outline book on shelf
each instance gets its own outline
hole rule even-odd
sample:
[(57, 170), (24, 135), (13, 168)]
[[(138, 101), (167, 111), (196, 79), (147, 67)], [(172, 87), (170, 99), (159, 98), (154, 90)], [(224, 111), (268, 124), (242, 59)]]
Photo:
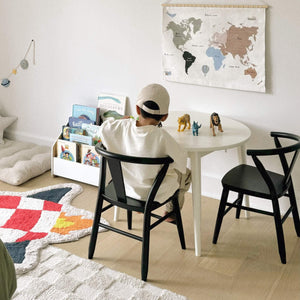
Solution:
[(99, 154), (95, 151), (95, 147), (93, 146), (82, 144), (81, 147), (81, 163), (87, 165), (97, 167), (101, 166), (100, 165), (100, 158)]
[(120, 115), (125, 115), (126, 105), (126, 96), (113, 94), (103, 94), (105, 93), (98, 95), (98, 108), (100, 108), (100, 112), (102, 120), (105, 120), (106, 118), (104, 115), (105, 112), (110, 111), (114, 111), (118, 113)]
[(96, 124), (99, 125), (100, 123), (100, 108), (98, 107), (93, 107), (82, 105), (77, 104), (73, 104), (72, 109), (72, 117), (84, 119), (93, 121), (95, 125)]
[(70, 136), (70, 142), (72, 142), (76, 143), (92, 145), (92, 138), (91, 136), (76, 134), (71, 133)]
[(96, 125), (88, 124), (82, 124), (82, 128), (87, 134), (87, 135), (92, 137), (92, 145), (96, 145), (97, 143), (101, 141), (100, 136), (100, 126)]
[(77, 147), (78, 147), (76, 143), (72, 143), (72, 142), (60, 139), (58, 139), (57, 142), (57, 157), (61, 158), (62, 159), (74, 162), (78, 161), (77, 160), (78, 154)]
[(80, 128), (82, 128), (82, 124), (86, 123), (87, 124), (93, 124), (94, 126), (95, 122), (94, 121), (80, 118), (75, 117), (71, 116), (73, 117), (69, 117), (69, 124), (68, 122), (69, 127)]
[(70, 140), (70, 135), (71, 133), (74, 134), (86, 135), (86, 131), (84, 129), (80, 128), (76, 128), (63, 125), (62, 128), (62, 139), (66, 140)]

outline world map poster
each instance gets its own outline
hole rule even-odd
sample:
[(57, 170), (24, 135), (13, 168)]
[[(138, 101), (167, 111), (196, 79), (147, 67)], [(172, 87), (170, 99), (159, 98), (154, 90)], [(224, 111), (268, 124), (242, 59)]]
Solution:
[(265, 8), (223, 7), (188, 7), (164, 6), (163, 11), (163, 72), (166, 80), (208, 86), (260, 92), (265, 92)]

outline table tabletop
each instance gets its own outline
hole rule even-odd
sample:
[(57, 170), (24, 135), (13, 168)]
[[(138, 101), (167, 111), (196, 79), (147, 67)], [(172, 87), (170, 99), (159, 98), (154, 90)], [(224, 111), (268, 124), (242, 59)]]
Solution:
[[(163, 128), (180, 144), (189, 152), (209, 152), (237, 147), (245, 143), (251, 137), (251, 132), (249, 128), (240, 122), (220, 115), (223, 132), (218, 131), (217, 127), (215, 127), (216, 132), (216, 136), (213, 136), (210, 126), (210, 114), (195, 111), (191, 112), (187, 111), (186, 113), (190, 115), (191, 129), (186, 129), (182, 132), (178, 132), (178, 127), (177, 118), (183, 115), (183, 111), (170, 111), (167, 120), (163, 124)], [(198, 136), (193, 136), (192, 129), (192, 125), (193, 121), (197, 121), (199, 125), (202, 124), (198, 131), (199, 132)]]

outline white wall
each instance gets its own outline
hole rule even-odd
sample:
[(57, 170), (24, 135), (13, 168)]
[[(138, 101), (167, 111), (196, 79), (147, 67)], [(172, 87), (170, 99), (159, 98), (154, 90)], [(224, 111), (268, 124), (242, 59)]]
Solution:
[[(109, 92), (127, 95), (129, 99), (128, 111), (133, 112), (136, 95), (143, 86), (152, 82), (162, 83), (170, 91), (172, 110), (197, 110), (210, 113), (216, 110), (221, 115), (227, 116), (243, 122), (251, 128), (253, 135), (247, 147), (270, 147), (272, 142), (267, 138), (270, 130), (290, 131), (300, 135), (299, 116), (299, 95), (300, 39), (300, 1), (289, 0), (255, 1), (250, 4), (267, 4), (266, 51), (267, 93), (257, 93), (168, 82), (162, 78), (161, 39), (162, 1), (144, 0), (14, 0), (7, 1), (0, 0), (0, 77), (5, 78), (23, 57), (32, 38), (36, 41), (36, 66), (32, 65), (29, 55), (30, 66), (28, 70), (21, 70), (13, 77), (10, 88), (0, 87), (0, 109), (2, 113), (19, 116), (17, 123), (9, 129), (9, 136), (21, 139), (29, 139), (43, 143), (49, 144), (55, 140), (60, 131), (61, 125), (67, 121), (73, 103), (78, 103), (96, 106), (96, 99), (100, 92)], [(229, 151), (211, 154), (203, 159), (204, 180), (203, 193), (219, 198), (220, 185), (219, 180), (226, 171), (238, 162), (234, 150)], [(294, 181), (298, 197), (300, 198), (300, 170), (298, 162), (294, 175)], [(279, 165), (273, 160), (269, 165), (277, 169)], [(221, 3), (231, 4), (236, 2), (223, 0)], [(205, 1), (204, 3), (220, 3), (216, 1)], [(182, 3), (191, 1), (181, 0)]]

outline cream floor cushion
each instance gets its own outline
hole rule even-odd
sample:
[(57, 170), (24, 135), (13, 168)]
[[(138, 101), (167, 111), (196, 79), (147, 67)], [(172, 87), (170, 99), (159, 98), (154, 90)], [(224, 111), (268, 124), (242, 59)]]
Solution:
[(34, 177), (38, 176), (45, 172), (51, 168), (51, 152), (50, 147), (45, 146), (41, 146), (31, 143), (16, 141), (9, 140), (4, 138), (4, 143), (0, 144), (0, 180), (12, 185), (19, 185)]

